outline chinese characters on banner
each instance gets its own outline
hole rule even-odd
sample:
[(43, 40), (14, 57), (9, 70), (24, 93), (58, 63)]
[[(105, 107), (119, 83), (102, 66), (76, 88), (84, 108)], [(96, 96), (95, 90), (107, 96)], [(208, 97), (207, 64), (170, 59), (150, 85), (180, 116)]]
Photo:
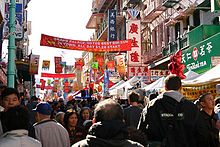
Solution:
[(117, 40), (116, 27), (116, 10), (110, 9), (112, 10), (108, 10), (108, 41), (112, 41)]
[(38, 74), (39, 59), (41, 57), (39, 55), (35, 55), (31, 54), (30, 61), (30, 65), (29, 70), (30, 74)]
[(129, 20), (127, 24), (127, 38), (132, 40), (131, 47), (132, 47), (130, 52), (129, 50), (128, 53), (128, 66), (141, 66), (142, 61), (141, 60), (141, 37), (140, 28), (141, 30), (140, 25), (140, 20)]
[(126, 40), (108, 41), (85, 41), (73, 40), (56, 37), (51, 36), (47, 35), (41, 34), (41, 38), (40, 45), (43, 46), (53, 47), (57, 48), (73, 50), (78, 50), (90, 52), (98, 52), (115, 51), (130, 51), (131, 49), (131, 40)]
[(167, 76), (171, 73), (170, 72), (169, 70), (150, 70), (151, 81), (155, 81), (161, 77), (166, 76)]
[(60, 57), (54, 57), (55, 67), (55, 73), (62, 73), (62, 65), (60, 63), (62, 62), (62, 58)]

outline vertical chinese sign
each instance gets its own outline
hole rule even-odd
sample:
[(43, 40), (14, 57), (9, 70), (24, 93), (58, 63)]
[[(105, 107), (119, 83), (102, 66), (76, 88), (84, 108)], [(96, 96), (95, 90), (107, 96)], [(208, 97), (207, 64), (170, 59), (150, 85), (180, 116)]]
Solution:
[(36, 74), (38, 74), (39, 58), (41, 57), (39, 55), (35, 55), (31, 54), (30, 61), (29, 72), (31, 75)]
[[(15, 27), (15, 38), (18, 39), (22, 39), (23, 37), (24, 30), (23, 29), (23, 23), (24, 17), (23, 19), (24, 13), (24, 7), (23, 2), (25, 1), (21, 0), (16, 0), (16, 10)], [(5, 0), (5, 14), (4, 21), (5, 19), (4, 28), (4, 38), (7, 38), (9, 31), (9, 10), (10, 0)]]
[(128, 68), (128, 76), (129, 78), (135, 76), (146, 76), (148, 75), (143, 75), (148, 72), (148, 71), (147, 67), (142, 66), (142, 60), (141, 55), (142, 57), (141, 50), (141, 35), (140, 28), (141, 30), (140, 20), (129, 20), (127, 24), (127, 39), (131, 39), (132, 41), (131, 47), (132, 45), (131, 51), (128, 51), (127, 54), (128, 64), (127, 62)]
[(116, 10), (111, 9), (109, 10), (108, 11), (108, 27), (109, 25), (108, 30), (108, 41), (112, 41), (117, 40), (116, 27)]
[(62, 65), (60, 63), (62, 62), (62, 58), (60, 57), (54, 57), (55, 67), (55, 73), (62, 73)]

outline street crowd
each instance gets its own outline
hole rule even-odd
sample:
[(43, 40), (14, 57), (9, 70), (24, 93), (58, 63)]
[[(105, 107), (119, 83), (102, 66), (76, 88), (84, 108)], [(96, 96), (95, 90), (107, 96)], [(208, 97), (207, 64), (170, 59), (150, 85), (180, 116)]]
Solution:
[(57, 100), (49, 101), (42, 100), (35, 96), (28, 99), (21, 98), (17, 89), (1, 85), (0, 90), (0, 147), (91, 147), (219, 147), (219, 134), (220, 124), (219, 99), (214, 97), (212, 93), (205, 92), (194, 102), (188, 100), (179, 92), (182, 86), (181, 79), (175, 75), (168, 75), (165, 81), (165, 92), (158, 94), (152, 93), (142, 102), (139, 101), (139, 94), (134, 91), (128, 94), (128, 100), (114, 100), (110, 97), (99, 100), (95, 99), (79, 100), (73, 99), (67, 102), (61, 98)]

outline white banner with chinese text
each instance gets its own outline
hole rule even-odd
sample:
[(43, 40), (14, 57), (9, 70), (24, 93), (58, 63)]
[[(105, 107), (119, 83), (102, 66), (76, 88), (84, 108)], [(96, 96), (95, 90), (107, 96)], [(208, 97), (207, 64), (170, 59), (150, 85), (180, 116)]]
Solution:
[(129, 51), (127, 52), (128, 66), (140, 66), (142, 65), (141, 50), (141, 35), (140, 28), (141, 30), (140, 20), (128, 20), (126, 28), (127, 30), (127, 39), (131, 39), (132, 40), (132, 44), (131, 47), (132, 45), (131, 51)]

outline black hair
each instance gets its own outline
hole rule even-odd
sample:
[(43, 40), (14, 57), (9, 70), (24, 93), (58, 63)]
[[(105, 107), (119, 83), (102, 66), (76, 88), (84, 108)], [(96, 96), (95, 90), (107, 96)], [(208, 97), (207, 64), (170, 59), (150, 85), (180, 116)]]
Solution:
[(199, 96), (199, 102), (203, 102), (206, 96), (212, 94), (209, 92), (207, 92)]
[(139, 98), (139, 94), (135, 92), (131, 92), (133, 93), (129, 94), (129, 98), (130, 102), (138, 102)]
[(79, 118), (79, 117), (77, 113), (74, 109), (70, 109), (66, 111), (64, 115), (64, 121), (63, 119), (64, 125), (64, 126), (67, 130), (68, 126), (68, 122), (69, 118), (71, 115), (76, 114), (77, 118)]
[(3, 98), (9, 95), (14, 94), (18, 97), (18, 100), (20, 100), (20, 96), (18, 90), (14, 88), (8, 87), (4, 89), (1, 94), (1, 100), (5, 99)]
[(115, 101), (111, 99), (107, 99), (105, 100), (104, 100), (98, 103), (94, 111), (94, 117), (96, 120), (96, 122), (102, 121), (119, 120), (123, 120), (123, 110), (119, 103), (118, 103)]
[(180, 77), (177, 76), (177, 75), (171, 74), (173, 75), (168, 75), (165, 80), (165, 85), (167, 89), (168, 90), (179, 90), (180, 89), (182, 85)]
[(17, 106), (9, 108), (6, 112), (4, 112), (2, 117), (2, 121), (4, 128), (4, 132), (13, 130), (22, 129), (28, 130), (29, 122), (29, 117), (27, 109), (26, 109), (22, 106)]

